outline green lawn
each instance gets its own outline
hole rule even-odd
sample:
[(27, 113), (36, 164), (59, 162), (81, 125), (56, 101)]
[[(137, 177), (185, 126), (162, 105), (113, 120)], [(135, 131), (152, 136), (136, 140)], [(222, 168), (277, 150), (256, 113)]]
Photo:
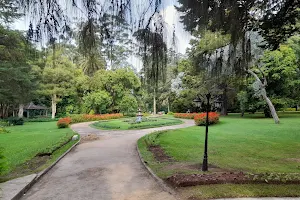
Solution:
[(15, 126), (6, 128), (11, 132), (6, 134), (0, 134), (0, 147), (4, 148), (4, 156), (6, 157), (8, 164), (8, 169), (4, 175), (8, 175), (11, 173), (19, 174), (15, 171), (20, 167), (24, 168), (23, 164), (35, 157), (39, 153), (53, 153), (50, 157), (52, 160), (60, 156), (66, 149), (62, 150), (65, 146), (69, 147), (75, 142), (70, 142), (62, 148), (54, 152), (53, 151), (69, 140), (74, 133), (70, 128), (62, 129), (58, 129), (55, 122), (39, 122), (31, 123), (27, 122), (22, 126)]
[(166, 126), (175, 125), (183, 123), (181, 120), (175, 119), (171, 119), (158, 117), (156, 118), (146, 118), (146, 121), (144, 121), (140, 123), (132, 123), (137, 119), (135, 118), (119, 119), (107, 121), (100, 121), (93, 124), (91, 126), (95, 128), (107, 130), (120, 130), (139, 129), (144, 129), (158, 127)]
[[(240, 118), (238, 114), (233, 114), (226, 117), (222, 117), (219, 124), (210, 126), (209, 131), (208, 159), (210, 163), (220, 168), (246, 172), (259, 173), (271, 172), (280, 173), (300, 173), (300, 115), (296, 113), (280, 113), (281, 121), (280, 125), (275, 125), (272, 119), (265, 119), (262, 114), (248, 115), (244, 118)], [(191, 165), (202, 163), (204, 143), (204, 137), (205, 127), (196, 127), (167, 131), (155, 136), (155, 134), (149, 135), (139, 140), (138, 144), (141, 152), (148, 164), (161, 178), (165, 178), (173, 174), (180, 173), (184, 173), (188, 174), (195, 173), (202, 173), (197, 169), (169, 167), (170, 163), (159, 163), (154, 160), (152, 153), (148, 151), (145, 143), (145, 139), (149, 142), (160, 145), (168, 155), (172, 157), (176, 163)], [(278, 190), (288, 192), (283, 192), (281, 196), (287, 195), (290, 196), (296, 195), (300, 196), (300, 185), (291, 187), (294, 191), (298, 190), (298, 192), (291, 192), (294, 194), (289, 194), (288, 190), (289, 186), (282, 185), (276, 186), (265, 186), (266, 191), (259, 191), (259, 187), (252, 185), (237, 186), (227, 185), (224, 190), (229, 194), (224, 195), (217, 193), (213, 194), (213, 188), (223, 187), (214, 185), (212, 186), (205, 186), (193, 187), (196, 191), (200, 188), (205, 190), (202, 195), (202, 198), (215, 198), (219, 197), (258, 196), (272, 196), (272, 188), (278, 187)], [(254, 190), (253, 195), (249, 195), (244, 188), (247, 187), (250, 191)]]

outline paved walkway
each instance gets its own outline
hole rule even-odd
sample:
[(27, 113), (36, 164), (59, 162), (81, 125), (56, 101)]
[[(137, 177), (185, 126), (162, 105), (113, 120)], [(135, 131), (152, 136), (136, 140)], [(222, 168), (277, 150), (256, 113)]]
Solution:
[(34, 185), (22, 199), (35, 200), (48, 200), (52, 199), (63, 200), (71, 199), (82, 200), (167, 200), (175, 199), (170, 194), (162, 190), (159, 186), (144, 168), (139, 159), (136, 149), (136, 143), (139, 138), (148, 133), (159, 130), (175, 129), (193, 126), (194, 122), (191, 120), (184, 120), (184, 124), (172, 126), (140, 130), (116, 131), (107, 131), (99, 130), (89, 127), (90, 123), (82, 123), (73, 125), (72, 129), (82, 135), (93, 133), (102, 136), (101, 139), (93, 142), (83, 143), (79, 145), (65, 157)]

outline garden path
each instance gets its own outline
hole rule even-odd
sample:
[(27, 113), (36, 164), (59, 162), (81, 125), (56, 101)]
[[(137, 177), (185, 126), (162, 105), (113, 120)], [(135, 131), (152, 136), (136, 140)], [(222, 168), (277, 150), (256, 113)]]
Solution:
[(154, 131), (183, 128), (195, 125), (193, 120), (183, 120), (184, 124), (178, 125), (140, 130), (108, 131), (95, 129), (88, 126), (93, 122), (74, 124), (71, 128), (82, 136), (93, 133), (98, 135), (101, 139), (91, 142), (84, 142), (80, 144), (59, 162), (24, 195), (22, 199), (33, 200), (46, 200), (55, 199), (64, 200), (69, 199), (84, 200), (141, 200), (145, 199), (150, 200), (170, 200), (176, 198), (162, 189), (153, 178), (147, 172), (139, 159), (136, 147), (137, 140), (141, 137)]

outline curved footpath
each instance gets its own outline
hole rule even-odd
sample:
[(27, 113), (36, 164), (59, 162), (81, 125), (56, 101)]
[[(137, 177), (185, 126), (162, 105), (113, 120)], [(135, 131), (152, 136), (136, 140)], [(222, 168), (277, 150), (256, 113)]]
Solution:
[(175, 129), (188, 127), (194, 125), (194, 120), (183, 120), (184, 124), (172, 126), (139, 130), (113, 131), (100, 130), (89, 127), (92, 122), (76, 124), (70, 127), (82, 136), (92, 133), (94, 133), (100, 136), (100, 140), (80, 144), (59, 162), (45, 175), (24, 195), (22, 199), (35, 200), (48, 200), (52, 199), (65, 200), (69, 199), (84, 200), (145, 200), (170, 200), (176, 198), (164, 191), (160, 187), (145, 169), (140, 160), (136, 148), (137, 139), (153, 131)]

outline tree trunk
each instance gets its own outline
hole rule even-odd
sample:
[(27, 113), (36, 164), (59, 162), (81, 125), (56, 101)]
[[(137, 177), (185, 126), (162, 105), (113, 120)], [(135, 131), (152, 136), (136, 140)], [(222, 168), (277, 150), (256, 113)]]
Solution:
[(223, 116), (227, 116), (228, 114), (228, 99), (227, 94), (227, 90), (225, 87), (223, 94), (223, 99), (221, 111), (221, 115)]
[(169, 107), (167, 107), (168, 111), (168, 114), (170, 112), (170, 108), (169, 99), (168, 100), (167, 106)]
[(280, 122), (279, 118), (276, 112), (275, 108), (272, 103), (270, 99), (265, 95), (263, 95), (263, 97), (267, 103), (271, 112), (271, 114), (275, 122), (275, 124), (279, 124)]
[(275, 124), (279, 124), (280, 122), (279, 118), (277, 114), (274, 106), (271, 101), (267, 96), (266, 93), (265, 88), (266, 84), (267, 86), (266, 81), (265, 79), (265, 83), (263, 83), (262, 82), (258, 76), (252, 71), (248, 69), (247, 72), (254, 76), (256, 80), (260, 82), (261, 86), (261, 90), (263, 90), (265, 91), (261, 92), (263, 98), (266, 102), (268, 105), (272, 116), (275, 122)]
[(57, 101), (57, 97), (56, 94), (53, 94), (51, 98), (53, 99), (51, 99), (52, 101), (52, 107), (51, 105), (52, 111), (52, 119), (54, 119), (56, 114), (56, 106), (57, 102), (55, 101)]
[(19, 108), (18, 115), (19, 118), (23, 118), (24, 108), (24, 104), (19, 104)]
[(155, 115), (157, 111), (156, 110), (156, 90), (154, 87), (153, 101), (153, 114)]

